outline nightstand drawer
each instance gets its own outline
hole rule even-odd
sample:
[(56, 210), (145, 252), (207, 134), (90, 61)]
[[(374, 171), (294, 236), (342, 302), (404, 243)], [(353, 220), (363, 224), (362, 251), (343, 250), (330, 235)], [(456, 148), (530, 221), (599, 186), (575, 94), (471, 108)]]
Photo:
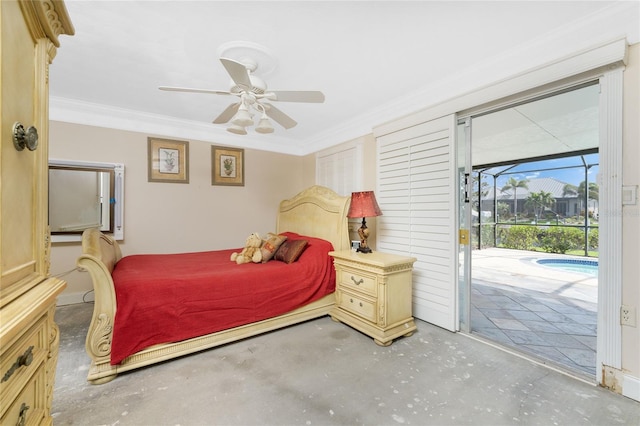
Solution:
[(367, 293), (376, 296), (377, 292), (376, 281), (375, 276), (367, 275), (355, 270), (345, 268), (340, 271), (340, 284), (343, 286)]
[(376, 321), (375, 303), (366, 300), (350, 293), (343, 292), (339, 298), (339, 307), (344, 309), (364, 318), (365, 319), (374, 322)]

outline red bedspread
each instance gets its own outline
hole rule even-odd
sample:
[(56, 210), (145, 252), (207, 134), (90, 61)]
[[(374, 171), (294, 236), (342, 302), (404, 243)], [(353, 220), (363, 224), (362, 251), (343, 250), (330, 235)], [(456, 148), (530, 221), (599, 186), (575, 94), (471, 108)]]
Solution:
[(155, 344), (175, 342), (274, 317), (296, 309), (333, 292), (335, 288), (335, 273), (332, 260), (327, 253), (334, 249), (328, 241), (285, 232), (291, 240), (305, 239), (310, 242), (298, 260), (290, 264), (275, 260), (262, 264), (253, 263), (238, 265), (230, 260), (231, 253), (240, 249), (192, 253), (137, 255), (127, 256), (119, 261), (113, 271), (117, 305), (112, 343), (111, 364), (117, 364), (134, 353)]

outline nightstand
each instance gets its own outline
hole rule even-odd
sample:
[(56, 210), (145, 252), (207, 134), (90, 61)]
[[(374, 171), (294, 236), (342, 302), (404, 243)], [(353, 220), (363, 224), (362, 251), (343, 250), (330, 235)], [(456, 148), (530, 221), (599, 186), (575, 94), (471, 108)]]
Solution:
[(412, 268), (416, 258), (378, 252), (365, 254), (347, 250), (330, 252), (329, 255), (333, 257), (336, 271), (336, 305), (329, 314), (333, 320), (342, 322), (372, 337), (378, 345), (389, 346), (396, 337), (412, 335), (416, 328), (412, 315)]

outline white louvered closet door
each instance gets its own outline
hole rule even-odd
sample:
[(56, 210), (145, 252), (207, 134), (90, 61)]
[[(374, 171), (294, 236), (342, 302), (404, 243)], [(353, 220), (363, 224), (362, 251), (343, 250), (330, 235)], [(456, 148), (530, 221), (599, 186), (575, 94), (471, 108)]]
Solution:
[(457, 270), (457, 221), (455, 143), (455, 115), (450, 115), (377, 137), (378, 173), (378, 185), (376, 197), (383, 213), (377, 220), (377, 248), (383, 252), (395, 253), (417, 257), (413, 274), (413, 313), (415, 317), (452, 331), (457, 329), (457, 300), (456, 296)]

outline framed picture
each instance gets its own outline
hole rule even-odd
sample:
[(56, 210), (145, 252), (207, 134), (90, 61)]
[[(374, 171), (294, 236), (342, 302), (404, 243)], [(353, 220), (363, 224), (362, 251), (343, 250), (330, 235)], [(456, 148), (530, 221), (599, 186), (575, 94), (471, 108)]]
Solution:
[(244, 150), (233, 148), (217, 146), (211, 146), (212, 160), (212, 185), (244, 186)]
[(155, 182), (184, 183), (189, 183), (189, 159), (188, 142), (148, 137), (148, 182)]

